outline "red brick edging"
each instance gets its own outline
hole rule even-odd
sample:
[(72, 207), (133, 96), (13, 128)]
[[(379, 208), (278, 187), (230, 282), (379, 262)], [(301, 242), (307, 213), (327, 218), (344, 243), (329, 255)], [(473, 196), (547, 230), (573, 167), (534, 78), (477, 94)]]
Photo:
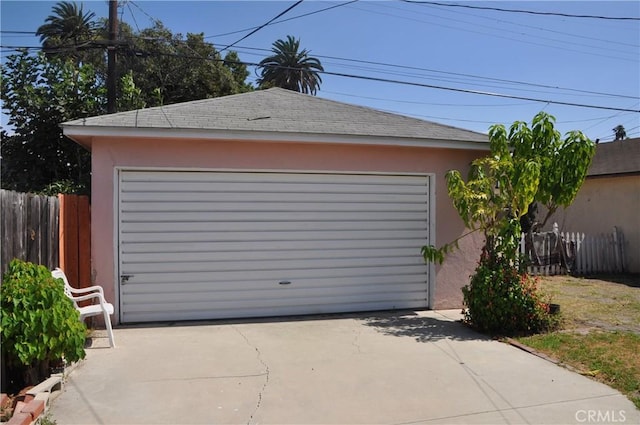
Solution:
[[(46, 412), (48, 408), (49, 398), (52, 391), (57, 389), (62, 390), (62, 375), (54, 375), (28, 391), (24, 398), (24, 401), (17, 401), (13, 415), (6, 425), (29, 425), (35, 422), (42, 414)], [(1, 397), (2, 405), (8, 400), (8, 396), (2, 393)]]

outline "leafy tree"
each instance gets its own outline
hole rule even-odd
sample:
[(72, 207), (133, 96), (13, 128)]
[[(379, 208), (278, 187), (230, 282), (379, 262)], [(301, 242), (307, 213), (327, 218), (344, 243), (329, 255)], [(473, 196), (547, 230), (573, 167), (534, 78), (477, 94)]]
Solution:
[[(486, 240), (485, 251), (491, 254), (500, 253), (515, 261), (518, 241), (521, 233), (520, 219), (533, 209), (532, 204), (538, 202), (544, 205), (548, 211), (542, 224), (560, 207), (567, 207), (572, 203), (585, 178), (596, 146), (581, 131), (570, 131), (563, 140), (560, 134), (554, 127), (555, 117), (540, 111), (533, 119), (530, 129), (525, 122), (515, 121), (508, 132), (503, 125), (495, 125), (490, 128), (489, 134), (491, 155), (473, 161), (466, 183), (458, 170), (450, 170), (446, 176), (448, 191), (454, 205), (465, 224), (472, 231), (482, 231)], [(455, 247), (455, 241), (438, 249), (427, 247), (423, 249), (426, 260), (441, 261), (446, 253)]]
[[(458, 213), (471, 232), (482, 230), (485, 240), (480, 264), (468, 287), (463, 288), (468, 320), (483, 330), (512, 332), (537, 330), (544, 324), (541, 301), (526, 273), (520, 270), (519, 245), (521, 234), (521, 218), (531, 211), (533, 202), (543, 203), (549, 211), (544, 221), (560, 206), (566, 207), (571, 204), (584, 180), (596, 146), (579, 131), (568, 132), (563, 140), (554, 126), (555, 117), (541, 112), (533, 118), (531, 127), (520, 121), (515, 122), (508, 131), (501, 125), (491, 126), (489, 133), (491, 155), (473, 161), (466, 182), (458, 170), (449, 171), (446, 176), (448, 192)], [(442, 262), (446, 254), (456, 247), (457, 240), (441, 247), (425, 246), (422, 250), (425, 260)], [(490, 308), (505, 297), (509, 300), (498, 311), (488, 315), (480, 310)]]
[(31, 56), (25, 51), (21, 54), (8, 56), (6, 64), (2, 68), (2, 94), (3, 108), (9, 115), (8, 124), (14, 127), (14, 134), (2, 134), (2, 187), (20, 191), (39, 191), (49, 184), (62, 180), (72, 180), (80, 187), (88, 187), (90, 168), (90, 157), (86, 150), (62, 135), (59, 124), (70, 119), (99, 114), (103, 110), (99, 100), (104, 97), (102, 85), (94, 71), (89, 65), (82, 65), (78, 70), (71, 61), (49, 60), (43, 55)]
[(618, 125), (613, 129), (615, 136), (615, 141), (622, 140), (626, 139), (627, 137), (626, 131), (623, 125)]
[(159, 21), (153, 27), (145, 29), (136, 34), (123, 27), (125, 36), (129, 46), (129, 50), (123, 50), (119, 60), (120, 72), (128, 70), (132, 72), (133, 77), (144, 96), (147, 105), (154, 106), (222, 96), (248, 91), (252, 88), (244, 82), (248, 75), (247, 67), (238, 60), (237, 53), (229, 52), (223, 60), (212, 44), (205, 42), (203, 34), (187, 34), (186, 39), (180, 34), (174, 34)]
[(72, 57), (79, 61), (87, 56), (80, 51), (87, 48), (96, 37), (98, 26), (93, 12), (89, 12), (85, 13), (82, 5), (78, 6), (75, 2), (68, 2), (62, 1), (53, 6), (52, 10), (53, 14), (48, 16), (45, 20), (45, 24), (41, 25), (36, 31), (36, 35), (40, 36), (40, 40), (43, 44), (44, 50), (49, 54), (65, 57), (67, 58)]
[[(245, 64), (241, 63), (236, 52), (229, 52), (223, 59), (212, 44), (205, 42), (203, 34), (187, 34), (186, 39), (180, 34), (174, 34), (157, 20), (152, 27), (136, 32), (126, 23), (119, 22), (117, 76), (124, 76), (129, 73), (139, 89), (145, 105), (154, 106), (221, 96), (252, 90), (251, 85), (245, 83), (249, 73)], [(96, 21), (94, 12), (84, 12), (82, 6), (67, 2), (59, 2), (52, 8), (52, 14), (38, 30), (47, 56), (74, 60), (78, 66), (82, 63), (90, 63), (103, 81), (107, 76), (105, 46), (108, 39), (108, 21), (103, 18)], [(117, 96), (123, 96), (119, 88)]]
[(133, 73), (130, 71), (121, 77), (120, 94), (117, 100), (117, 109), (120, 111), (124, 111), (138, 109), (142, 109), (146, 107), (142, 90), (135, 84), (134, 80)]
[[(53, 7), (52, 13), (38, 30), (46, 54), (32, 56), (24, 51), (7, 57), (2, 69), (1, 93), (2, 107), (9, 117), (8, 124), (13, 131), (2, 130), (2, 187), (20, 191), (50, 192), (60, 189), (73, 192), (87, 192), (90, 186), (90, 152), (63, 136), (59, 124), (69, 120), (106, 113), (106, 67), (103, 40), (107, 40), (107, 26), (104, 18), (96, 24), (93, 12), (86, 12), (74, 3), (60, 2)], [(205, 42), (203, 34), (187, 34), (186, 39), (156, 22), (153, 27), (136, 33), (125, 23), (120, 24), (119, 58), (117, 75), (121, 76), (117, 94), (117, 107), (119, 111), (227, 95), (254, 89), (245, 81), (248, 75), (247, 66), (240, 62), (236, 52), (229, 52), (223, 59), (213, 45)]]
[[(551, 216), (561, 207), (566, 208), (573, 202), (584, 180), (595, 151), (595, 145), (581, 131), (571, 131), (566, 134), (564, 140), (558, 131), (554, 129), (555, 117), (542, 112), (533, 117), (531, 128), (524, 122), (517, 121), (511, 126), (508, 136), (503, 126), (493, 126), (490, 131), (490, 139), (501, 146), (507, 145), (512, 152), (511, 156), (514, 161), (521, 161), (526, 158), (540, 165), (540, 179), (532, 201), (542, 204), (548, 212), (539, 225), (543, 227)], [(526, 209), (518, 212), (520, 216), (527, 213)], [(530, 209), (532, 205), (526, 205)]]
[(243, 92), (252, 91), (253, 87), (248, 83), (246, 83), (246, 80), (249, 75), (249, 72), (246, 65), (241, 62), (237, 52), (233, 51), (229, 51), (225, 56), (224, 60), (224, 64), (231, 72), (235, 81), (239, 87), (239, 92)]
[(273, 43), (272, 52), (274, 54), (262, 60), (259, 65), (263, 68), (258, 82), (260, 88), (277, 87), (308, 94), (309, 93), (315, 95), (322, 81), (319, 73), (325, 70), (317, 58), (309, 56), (309, 51), (305, 49), (300, 51), (300, 40), (289, 35), (286, 40), (280, 39)]
[[(1, 175), (3, 188), (26, 192), (40, 192), (55, 183), (65, 181), (64, 186), (73, 191), (88, 191), (90, 186), (90, 154), (82, 147), (64, 136), (59, 124), (66, 121), (105, 113), (106, 99), (103, 81), (90, 64), (77, 65), (71, 61), (47, 57), (43, 54), (33, 56), (23, 51), (18, 54), (8, 56), (1, 70), (2, 79), (1, 96), (4, 111), (9, 116), (8, 125), (14, 128), (12, 133), (2, 130), (2, 163)], [(125, 110), (143, 105), (139, 92), (130, 76), (125, 76), (121, 85), (124, 95), (119, 106)]]

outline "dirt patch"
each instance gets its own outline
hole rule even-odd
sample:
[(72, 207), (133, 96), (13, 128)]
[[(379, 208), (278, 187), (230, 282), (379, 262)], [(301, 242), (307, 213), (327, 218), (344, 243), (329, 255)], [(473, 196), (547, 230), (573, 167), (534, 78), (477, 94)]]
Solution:
[(580, 278), (568, 276), (541, 277), (541, 288), (550, 296), (553, 303), (560, 303), (564, 329), (571, 331), (587, 331), (593, 329), (598, 329), (610, 331), (629, 331), (640, 334), (640, 275), (628, 275), (626, 276), (611, 276), (595, 278)]

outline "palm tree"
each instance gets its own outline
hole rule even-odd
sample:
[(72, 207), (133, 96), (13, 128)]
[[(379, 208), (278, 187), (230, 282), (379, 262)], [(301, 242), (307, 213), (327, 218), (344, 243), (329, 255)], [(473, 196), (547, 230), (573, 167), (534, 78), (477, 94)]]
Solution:
[(305, 49), (299, 51), (300, 47), (300, 41), (289, 35), (286, 40), (280, 39), (273, 43), (272, 52), (274, 54), (262, 60), (259, 64), (262, 68), (260, 76), (257, 81), (260, 88), (274, 87), (278, 87), (307, 94), (311, 94), (315, 95), (322, 81), (319, 72), (325, 71), (320, 62), (317, 58), (308, 56), (310, 52)]
[(74, 50), (80, 46), (80, 43), (89, 41), (94, 38), (97, 25), (94, 20), (95, 14), (91, 12), (84, 13), (82, 5), (78, 6), (75, 2), (74, 3), (63, 1), (56, 4), (52, 9), (53, 14), (47, 17), (44, 24), (37, 29), (36, 35), (39, 35), (45, 51), (60, 48)]
[(623, 125), (617, 125), (613, 130), (615, 134), (615, 141), (622, 140), (623, 140), (627, 137), (626, 132)]

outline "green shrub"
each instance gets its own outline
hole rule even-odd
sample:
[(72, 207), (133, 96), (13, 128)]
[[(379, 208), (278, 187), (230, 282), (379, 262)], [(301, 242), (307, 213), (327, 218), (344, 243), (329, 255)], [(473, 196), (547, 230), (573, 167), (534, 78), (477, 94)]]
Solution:
[(518, 335), (535, 333), (552, 329), (557, 325), (557, 318), (549, 314), (549, 307), (537, 287), (537, 280), (533, 277), (521, 272), (505, 258), (483, 255), (469, 285), (462, 288), (465, 308), (464, 313), (465, 321), (480, 331), (500, 335)]
[(89, 192), (85, 183), (77, 182), (70, 180), (59, 180), (48, 185), (42, 189), (39, 193), (43, 195), (50, 196), (56, 196), (59, 194), (86, 194)]
[(72, 302), (65, 294), (63, 281), (54, 279), (46, 267), (15, 259), (11, 262), (3, 278), (3, 282), (0, 288), (0, 332), (2, 339), (2, 355), (10, 368), (24, 368), (24, 385), (33, 385), (47, 377), (50, 363), (63, 359), (68, 362), (75, 362), (85, 357), (84, 347), (86, 327), (79, 319), (79, 314)]

